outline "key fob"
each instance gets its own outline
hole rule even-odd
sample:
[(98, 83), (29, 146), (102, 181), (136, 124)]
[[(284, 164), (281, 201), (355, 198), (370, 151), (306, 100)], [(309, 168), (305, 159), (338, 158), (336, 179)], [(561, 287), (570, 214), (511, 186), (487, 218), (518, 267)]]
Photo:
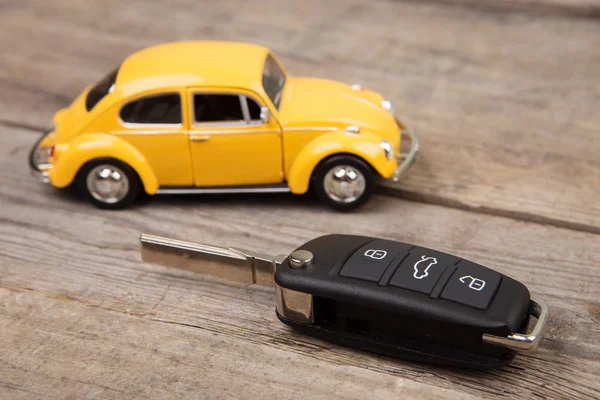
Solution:
[[(541, 338), (547, 317), (547, 307), (541, 302), (532, 301), (528, 289), (516, 280), (473, 262), (442, 252), (401, 242), (352, 235), (327, 235), (309, 241), (290, 254), (276, 270), (274, 278), (277, 294), (277, 316), (283, 322), (305, 333), (356, 348), (391, 356), (446, 365), (479, 368), (501, 367), (513, 358), (516, 352), (534, 350)], [(539, 320), (530, 334), (525, 334), (531, 314)]]

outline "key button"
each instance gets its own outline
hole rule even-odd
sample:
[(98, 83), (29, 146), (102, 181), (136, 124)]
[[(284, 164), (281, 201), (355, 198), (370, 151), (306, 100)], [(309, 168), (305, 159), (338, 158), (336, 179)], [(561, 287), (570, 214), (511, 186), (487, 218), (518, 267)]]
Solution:
[(417, 247), (411, 251), (409, 256), (404, 260), (390, 280), (389, 285), (412, 290), (426, 294), (430, 294), (439, 279), (447, 267), (451, 266), (458, 262), (459, 258), (451, 255), (425, 248)]
[(451, 278), (441, 294), (442, 298), (473, 307), (481, 309), (486, 309), (489, 305), (501, 281), (501, 276), (496, 272), (475, 263), (464, 260), (458, 264), (458, 268)]
[(340, 272), (341, 276), (361, 279), (374, 282), (379, 282), (385, 271), (396, 257), (407, 254), (412, 246), (408, 244), (386, 240), (375, 240), (359, 248), (348, 260), (342, 268)]

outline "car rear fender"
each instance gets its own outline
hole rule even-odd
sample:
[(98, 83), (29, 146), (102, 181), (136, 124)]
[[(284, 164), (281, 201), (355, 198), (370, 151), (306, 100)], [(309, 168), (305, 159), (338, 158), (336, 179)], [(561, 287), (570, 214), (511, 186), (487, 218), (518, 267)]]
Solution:
[(156, 177), (145, 158), (135, 147), (118, 137), (109, 134), (99, 133), (92, 133), (79, 136), (73, 139), (61, 153), (57, 160), (53, 160), (53, 167), (49, 172), (50, 181), (54, 187), (66, 187), (72, 183), (81, 167), (88, 162), (98, 158), (115, 158), (130, 166), (138, 175), (147, 194), (154, 194), (158, 188), (158, 182)]

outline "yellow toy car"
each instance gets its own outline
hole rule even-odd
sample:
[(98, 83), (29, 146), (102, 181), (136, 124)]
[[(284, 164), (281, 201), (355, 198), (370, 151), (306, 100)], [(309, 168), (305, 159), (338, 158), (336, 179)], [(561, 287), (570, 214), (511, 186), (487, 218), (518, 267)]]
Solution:
[[(418, 151), (418, 141), (413, 131), (394, 117), (391, 105), (378, 94), (360, 87), (328, 80), (290, 76), (272, 52), (258, 45), (232, 42), (187, 41), (158, 45), (135, 53), (95, 85), (86, 89), (68, 108), (58, 111), (54, 117), (54, 128), (37, 142), (30, 153), (30, 163), (35, 173), (55, 187), (62, 188), (73, 184), (98, 207), (110, 209), (128, 207), (142, 190), (148, 194), (263, 192), (290, 192), (303, 195), (312, 186), (321, 200), (336, 208), (346, 210), (362, 205), (371, 195), (377, 176), (396, 180), (409, 169)], [(410, 141), (410, 151), (401, 153), (400, 146), (402, 136)]]

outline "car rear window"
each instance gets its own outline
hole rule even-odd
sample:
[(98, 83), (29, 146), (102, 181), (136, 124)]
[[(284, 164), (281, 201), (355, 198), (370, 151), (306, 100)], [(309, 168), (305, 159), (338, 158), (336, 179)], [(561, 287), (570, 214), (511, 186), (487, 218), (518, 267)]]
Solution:
[(130, 102), (121, 109), (120, 116), (123, 122), (138, 124), (179, 124), (182, 122), (181, 101), (181, 96), (177, 93), (170, 93), (166, 94), (152, 95)]
[(104, 77), (96, 84), (90, 90), (87, 95), (85, 103), (86, 109), (89, 113), (104, 97), (114, 89), (114, 86), (119, 69), (119, 67)]

